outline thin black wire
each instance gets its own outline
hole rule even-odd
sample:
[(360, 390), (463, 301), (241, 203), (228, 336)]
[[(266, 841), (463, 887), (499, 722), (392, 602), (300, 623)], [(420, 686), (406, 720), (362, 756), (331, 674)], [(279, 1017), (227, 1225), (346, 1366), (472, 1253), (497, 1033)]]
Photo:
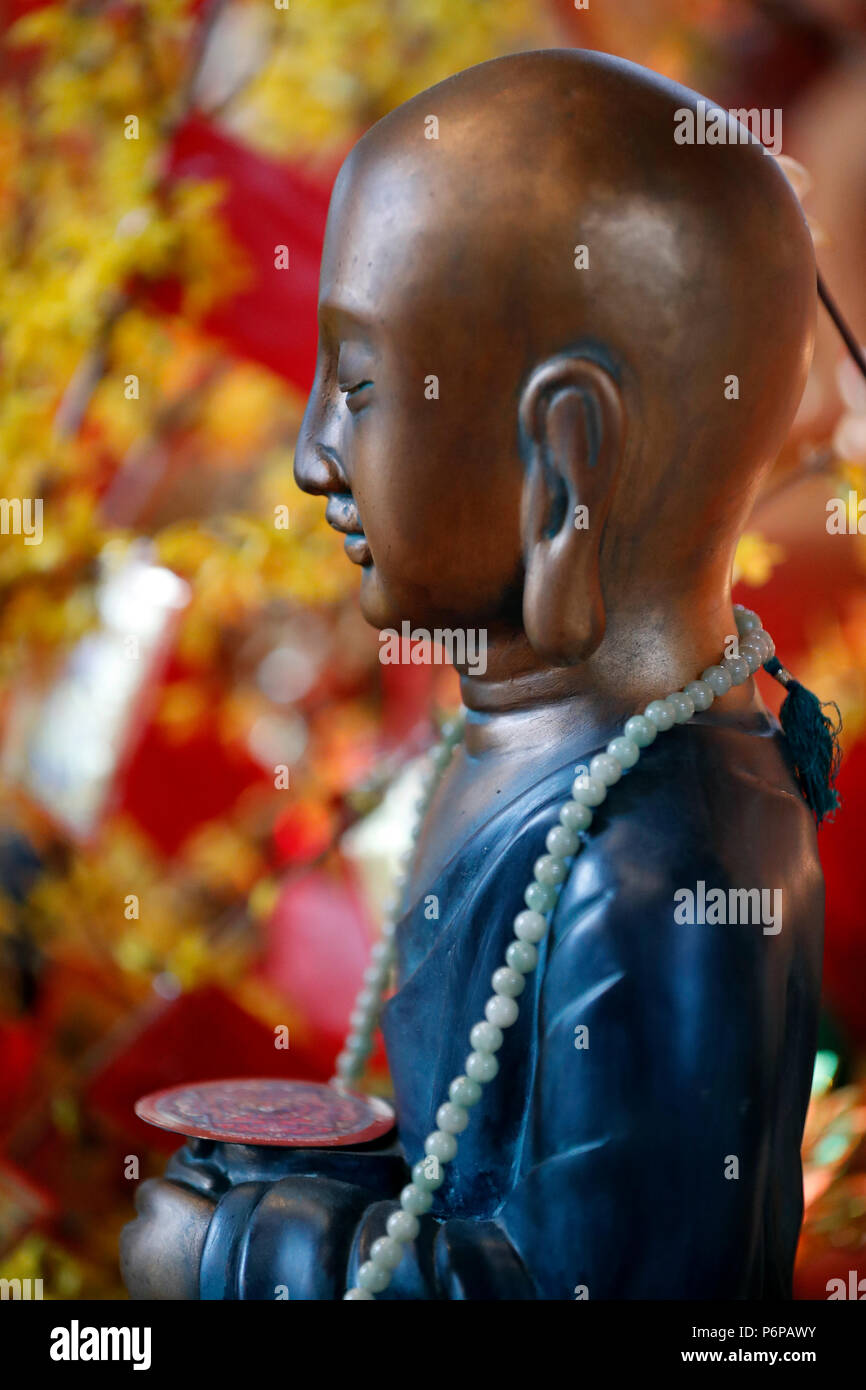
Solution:
[(831, 295), (819, 271), (817, 277), (818, 294), (833, 321), (862, 375), (866, 378), (866, 356)]

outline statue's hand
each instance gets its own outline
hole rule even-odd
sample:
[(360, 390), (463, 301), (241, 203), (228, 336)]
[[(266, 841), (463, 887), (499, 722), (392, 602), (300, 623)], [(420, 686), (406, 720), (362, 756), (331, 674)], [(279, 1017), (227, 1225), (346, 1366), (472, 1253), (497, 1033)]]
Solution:
[(121, 1272), (130, 1297), (137, 1300), (196, 1300), (199, 1296), (199, 1267), (207, 1230), (214, 1208), (212, 1201), (175, 1183), (159, 1179), (150, 1179), (138, 1186), (135, 1202), (139, 1217), (121, 1233)]

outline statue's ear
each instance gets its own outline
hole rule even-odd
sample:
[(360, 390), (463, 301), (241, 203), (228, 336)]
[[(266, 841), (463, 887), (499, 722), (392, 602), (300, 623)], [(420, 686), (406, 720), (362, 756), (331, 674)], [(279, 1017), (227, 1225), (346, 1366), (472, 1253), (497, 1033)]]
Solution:
[(573, 664), (588, 657), (600, 643), (605, 630), (605, 611), (600, 576), (600, 548), (623, 450), (625, 430), (624, 408), (620, 391), (612, 376), (601, 366), (581, 356), (561, 355), (537, 366), (522, 391), (519, 408), (522, 452), (526, 471), (521, 518), (525, 573), (523, 613), (525, 631), (534, 650), (545, 659), (559, 665)]

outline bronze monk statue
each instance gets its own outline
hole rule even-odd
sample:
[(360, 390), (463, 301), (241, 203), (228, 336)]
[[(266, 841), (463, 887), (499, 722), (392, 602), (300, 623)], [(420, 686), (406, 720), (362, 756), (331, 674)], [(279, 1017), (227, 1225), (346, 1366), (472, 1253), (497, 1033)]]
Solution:
[[(801, 395), (812, 349), (817, 277), (810, 234), (784, 173), (758, 143), (678, 144), (678, 110), (695, 110), (699, 97), (635, 65), (596, 53), (549, 50), (501, 58), (459, 74), (414, 98), (375, 125), (348, 155), (332, 196), (321, 275), (319, 360), (295, 458), (299, 486), (327, 498), (327, 514), (361, 573), (361, 607), (370, 624), (486, 631), (487, 669), (460, 672), (466, 727), (425, 818), (396, 933), (396, 990), (382, 1017), (399, 1131), (397, 1148), (328, 1160), (294, 1155), (266, 1165), (231, 1147), (188, 1145), (163, 1180), (145, 1184), (124, 1242), (124, 1274), (133, 1297), (249, 1299), (340, 1299), (356, 1282), (463, 1064), (534, 869), (575, 778), (634, 716), (717, 664), (736, 633), (730, 593), (733, 553), (762, 477), (782, 444)], [(813, 1067), (821, 973), (823, 890), (813, 819), (795, 781), (784, 740), (744, 670), (721, 698), (656, 738), (604, 799), (561, 888), (490, 1080), (383, 1299), (772, 1298), (789, 1296), (802, 1204), (800, 1144)], [(768, 894), (781, 908), (771, 921), (682, 920), (685, 891)]]

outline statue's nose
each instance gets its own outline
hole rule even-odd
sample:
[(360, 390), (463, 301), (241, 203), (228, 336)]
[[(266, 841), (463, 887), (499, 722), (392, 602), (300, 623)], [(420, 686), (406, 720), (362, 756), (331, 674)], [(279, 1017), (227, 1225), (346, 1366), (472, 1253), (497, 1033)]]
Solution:
[(323, 442), (301, 432), (296, 449), (294, 464), (294, 477), (301, 490), (313, 495), (327, 495), (346, 492), (350, 490), (343, 466), (335, 450)]

